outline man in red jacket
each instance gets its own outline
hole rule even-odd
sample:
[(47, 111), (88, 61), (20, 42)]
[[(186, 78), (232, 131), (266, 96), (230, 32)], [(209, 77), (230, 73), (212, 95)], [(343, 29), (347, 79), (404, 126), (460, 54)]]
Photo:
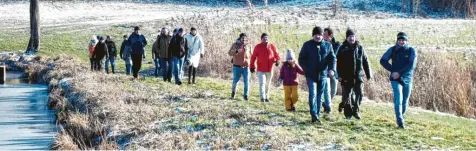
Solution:
[[(259, 83), (260, 91), (260, 96), (261, 102), (269, 102), (269, 91), (272, 75), (273, 77), (273, 65), (278, 66), (279, 66), (279, 62), (280, 58), (279, 54), (274, 44), (268, 42), (268, 36), (265, 32), (261, 35), (261, 39), (263, 41), (259, 44), (255, 46), (253, 53), (251, 57), (250, 70), (252, 74), (256, 71), (256, 67), (257, 65)], [(256, 60), (257, 64), (254, 64)]]

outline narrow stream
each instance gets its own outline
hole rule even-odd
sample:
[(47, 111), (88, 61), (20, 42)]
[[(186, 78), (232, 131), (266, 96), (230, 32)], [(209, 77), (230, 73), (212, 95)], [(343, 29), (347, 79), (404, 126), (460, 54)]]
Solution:
[(47, 106), (48, 97), (47, 86), (44, 85), (30, 84), (25, 83), (26, 81), (18, 79), (18, 73), (14, 74), (8, 74), (7, 85), (0, 85), (0, 150), (48, 150), (57, 132), (54, 120), (54, 111), (48, 109)]

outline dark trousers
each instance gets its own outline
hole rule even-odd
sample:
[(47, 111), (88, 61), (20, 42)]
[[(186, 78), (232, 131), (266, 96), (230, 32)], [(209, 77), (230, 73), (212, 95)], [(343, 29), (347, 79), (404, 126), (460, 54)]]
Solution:
[(103, 63), (104, 62), (102, 57), (100, 60), (98, 57), (96, 60), (95, 58), (95, 65), (94, 69), (97, 71), (102, 71)]
[[(360, 106), (362, 101), (363, 95), (363, 83), (361, 82), (357, 82), (354, 84), (343, 84), (342, 87), (342, 103), (341, 103), (344, 107), (344, 114), (346, 117), (350, 117), (355, 114), (360, 112)], [(356, 94), (355, 95), (355, 98), (352, 97), (352, 93)]]
[(90, 61), (91, 71), (94, 71), (95, 69), (95, 59), (94, 58), (90, 58)]
[(132, 63), (132, 68), (133, 76), (134, 78), (138, 78), (138, 74), (141, 68), (142, 62), (142, 55), (131, 55)]
[(189, 77), (188, 81), (189, 85), (191, 82), (195, 84), (196, 70), (198, 69), (192, 66), (190, 66), (188, 72), (188, 79)]

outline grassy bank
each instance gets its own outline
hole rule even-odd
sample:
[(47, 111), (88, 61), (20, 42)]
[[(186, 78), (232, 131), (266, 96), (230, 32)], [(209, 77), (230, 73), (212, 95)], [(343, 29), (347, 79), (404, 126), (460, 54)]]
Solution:
[[(256, 83), (251, 86), (250, 102), (237, 97), (237, 101), (228, 99), (231, 81), (209, 78), (199, 78), (196, 85), (185, 85), (179, 86), (150, 77), (135, 81), (124, 75), (107, 75), (103, 73), (89, 72), (85, 66), (77, 66), (75, 59), (68, 57), (51, 61), (55, 66), (54, 70), (48, 72), (46, 77), (53, 78), (49, 85), (52, 89), (51, 101), (61, 105), (55, 105), (59, 111), (57, 120), (65, 125), (65, 130), (56, 139), (54, 149), (113, 149), (122, 146), (126, 149), (251, 149), (255, 150), (282, 149), (358, 149), (362, 150), (379, 149), (401, 150), (406, 149), (476, 149), (476, 138), (474, 125), (476, 121), (448, 115), (443, 115), (411, 108), (406, 116), (408, 130), (397, 130), (392, 105), (365, 101), (362, 107), (363, 120), (344, 120), (343, 115), (333, 112), (330, 120), (318, 125), (310, 123), (306, 92), (300, 91), (300, 101), (297, 105), (297, 112), (288, 112), (284, 110), (281, 90), (272, 87), (270, 104), (258, 102), (259, 95)], [(67, 78), (69, 83), (66, 87), (57, 80)], [(335, 109), (339, 98), (333, 100)], [(78, 109), (83, 105), (86, 109)], [(63, 60), (73, 60), (68, 63)]]

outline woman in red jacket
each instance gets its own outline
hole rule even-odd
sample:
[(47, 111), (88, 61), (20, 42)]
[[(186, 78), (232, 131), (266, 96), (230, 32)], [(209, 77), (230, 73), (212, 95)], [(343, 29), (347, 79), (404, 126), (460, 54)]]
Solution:
[[(260, 90), (260, 94), (261, 102), (269, 102), (269, 89), (271, 81), (271, 79), (273, 75), (273, 65), (279, 66), (279, 62), (280, 58), (278, 53), (274, 44), (268, 42), (268, 36), (265, 32), (261, 35), (261, 39), (263, 41), (259, 44), (255, 46), (253, 53), (251, 57), (250, 70), (253, 74), (255, 71), (257, 65), (259, 84)], [(255, 62), (257, 62), (256, 66)]]

